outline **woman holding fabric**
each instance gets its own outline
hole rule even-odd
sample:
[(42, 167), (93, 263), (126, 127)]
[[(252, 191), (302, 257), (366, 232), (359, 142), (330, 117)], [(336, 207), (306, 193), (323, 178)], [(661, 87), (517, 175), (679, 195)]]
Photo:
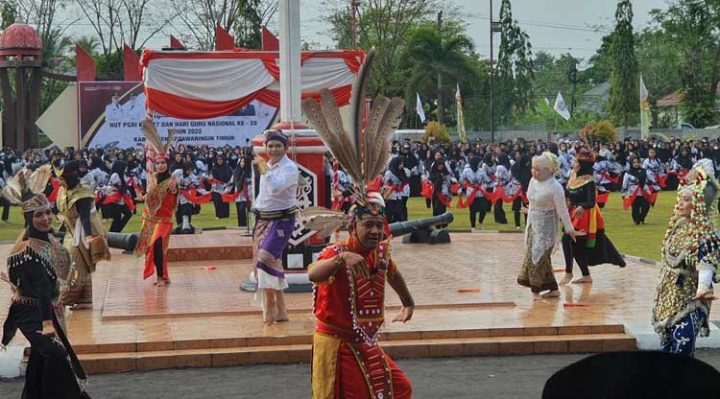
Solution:
[(585, 231), (575, 231), (565, 201), (564, 190), (558, 181), (553, 177), (559, 169), (559, 162), (556, 156), (548, 151), (532, 159), (532, 178), (529, 184), (527, 196), (529, 201), (528, 217), (525, 236), (526, 251), (522, 267), (517, 279), (518, 283), (531, 289), (535, 299), (559, 297), (560, 293), (553, 272), (551, 257), (552, 251), (559, 233), (558, 218), (562, 221), (566, 233), (574, 238), (580, 236), (585, 235)]

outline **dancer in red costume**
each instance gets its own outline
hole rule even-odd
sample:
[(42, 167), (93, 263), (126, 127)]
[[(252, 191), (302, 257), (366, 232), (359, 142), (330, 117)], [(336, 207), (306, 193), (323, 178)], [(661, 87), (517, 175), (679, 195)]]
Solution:
[(176, 177), (170, 174), (168, 149), (172, 141), (172, 131), (165, 145), (161, 142), (152, 120), (146, 119), (143, 123), (143, 130), (149, 143), (155, 151), (153, 162), (155, 171), (148, 171), (149, 178), (148, 186), (142, 218), (143, 220), (140, 236), (136, 248), (137, 256), (145, 255), (145, 266), (143, 276), (145, 280), (156, 273), (157, 279), (155, 285), (162, 286), (170, 283), (167, 265), (167, 251), (173, 224), (173, 219), (178, 202), (178, 187)]
[(356, 204), (350, 211), (353, 218), (350, 227), (350, 237), (346, 240), (326, 248), (309, 270), (309, 279), (316, 284), (314, 308), (317, 321), (313, 344), (313, 398), (410, 398), (412, 390), (409, 380), (377, 343), (377, 335), (384, 321), (385, 281), (396, 291), (403, 305), (399, 314), (393, 318), (393, 322), (406, 322), (413, 317), (414, 303), (402, 275), (390, 256), (390, 241), (384, 239), (385, 209), (382, 197), (377, 193), (369, 193), (366, 206)]
[[(312, 394), (313, 399), (353, 398), (372, 399), (411, 398), (412, 388), (408, 379), (378, 344), (377, 338), (384, 321), (386, 281), (397, 293), (403, 306), (393, 321), (406, 322), (413, 317), (414, 303), (402, 276), (390, 255), (390, 243), (385, 204), (382, 195), (376, 190), (368, 190), (369, 183), (377, 179), (389, 160), (392, 136), (400, 121), (404, 104), (402, 99), (375, 98), (366, 119), (364, 101), (367, 76), (374, 54), (372, 49), (366, 57), (353, 88), (349, 119), (355, 121), (347, 132), (342, 124), (330, 124), (325, 122), (341, 115), (328, 89), (322, 90), (320, 104), (311, 98), (303, 102), (303, 111), (341, 166), (352, 177), (353, 205), (348, 216), (341, 212), (318, 208), (305, 209), (300, 215), (300, 223), (317, 232), (319, 237), (326, 237), (343, 225), (349, 226), (350, 238), (326, 248), (309, 268), (307, 277), (315, 283), (314, 310), (317, 323), (313, 339)], [(363, 127), (361, 121), (365, 119), (369, 122)]]

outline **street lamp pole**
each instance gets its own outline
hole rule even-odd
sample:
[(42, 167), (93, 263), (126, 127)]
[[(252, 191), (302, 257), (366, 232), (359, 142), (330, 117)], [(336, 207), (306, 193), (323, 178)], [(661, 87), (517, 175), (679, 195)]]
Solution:
[(357, 41), (357, 9), (358, 5), (357, 0), (351, 0), (351, 4), (352, 26), (352, 38), (353, 50), (357, 49), (358, 42)]
[(495, 111), (494, 88), (495, 73), (494, 62), (494, 50), (493, 9), (493, 0), (489, 0), (489, 12), (490, 28), (489, 32), (490, 36), (490, 68), (491, 72), (490, 81), (490, 92), (491, 126), (491, 143), (495, 143)]
[(494, 90), (495, 78), (496, 72), (494, 62), (494, 34), (503, 31), (500, 22), (493, 20), (493, 0), (489, 0), (490, 16), (489, 18), (490, 22), (490, 66), (491, 70), (490, 89), (491, 124), (491, 142), (495, 143), (495, 133), (496, 127)]

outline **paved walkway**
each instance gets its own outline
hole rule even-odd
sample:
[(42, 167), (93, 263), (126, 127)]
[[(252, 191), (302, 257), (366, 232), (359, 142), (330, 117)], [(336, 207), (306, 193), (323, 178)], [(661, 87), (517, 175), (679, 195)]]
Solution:
[[(649, 325), (657, 268), (643, 263), (630, 261), (625, 269), (609, 265), (593, 267), (594, 285), (564, 285), (561, 298), (534, 301), (529, 290), (516, 284), (516, 276), (523, 256), (522, 235), (509, 233), (453, 233), (450, 245), (403, 244), (398, 239), (392, 244), (393, 255), (405, 277), (418, 306), (415, 316), (408, 324), (386, 323), (386, 331), (423, 331), (503, 328), (623, 324), (637, 337), (640, 348), (655, 348), (657, 341)], [(172, 284), (166, 288), (155, 288), (150, 280), (142, 281), (142, 260), (113, 249), (113, 260), (99, 265), (94, 277), (94, 309), (71, 312), (67, 315), (69, 335), (74, 345), (96, 345), (113, 343), (119, 345), (157, 345), (160, 350), (163, 342), (205, 339), (231, 339), (241, 337), (264, 337), (309, 334), (313, 327), (311, 293), (287, 294), (292, 321), (268, 327), (262, 326), (259, 309), (252, 305), (252, 294), (238, 292), (238, 286), (247, 276), (252, 267), (250, 261), (214, 261), (173, 263), (170, 269)], [(11, 297), (10, 286), (0, 286), (0, 320), (4, 320)], [(700, 346), (720, 347), (720, 333), (716, 337), (700, 341)], [(399, 307), (397, 296), (388, 288), (388, 307)], [(552, 257), (557, 270), (564, 268), (560, 249)], [(22, 346), (26, 343), (19, 333), (11, 345)], [(0, 256), (6, 255), (11, 246), (0, 246)], [(205, 239), (225, 232), (205, 232)], [(711, 320), (718, 320), (718, 309), (713, 309)]]

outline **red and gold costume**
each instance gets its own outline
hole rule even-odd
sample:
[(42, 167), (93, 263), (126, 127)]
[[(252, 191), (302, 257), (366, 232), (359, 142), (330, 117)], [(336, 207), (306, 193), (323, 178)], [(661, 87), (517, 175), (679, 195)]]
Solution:
[(173, 219), (178, 201), (177, 189), (171, 177), (149, 188), (145, 200), (145, 205), (142, 217), (142, 226), (139, 240), (136, 249), (137, 256), (145, 255), (144, 279), (150, 278), (157, 268), (156, 261), (157, 257), (155, 253), (157, 240), (162, 240), (162, 269), (164, 279), (169, 280), (166, 255), (173, 224)]
[(366, 251), (352, 237), (345, 241), (326, 248), (317, 260), (331, 259), (347, 250), (363, 256), (370, 271), (370, 278), (354, 275), (351, 268), (343, 267), (328, 280), (315, 284), (314, 301), (314, 312), (317, 322), (313, 340), (312, 395), (313, 399), (349, 398), (398, 399), (411, 397), (412, 390), (410, 382), (396, 364), (377, 344), (377, 335), (384, 322), (384, 297), (386, 277), (390, 277), (398, 269), (390, 257), (388, 241), (382, 242), (376, 250)]

